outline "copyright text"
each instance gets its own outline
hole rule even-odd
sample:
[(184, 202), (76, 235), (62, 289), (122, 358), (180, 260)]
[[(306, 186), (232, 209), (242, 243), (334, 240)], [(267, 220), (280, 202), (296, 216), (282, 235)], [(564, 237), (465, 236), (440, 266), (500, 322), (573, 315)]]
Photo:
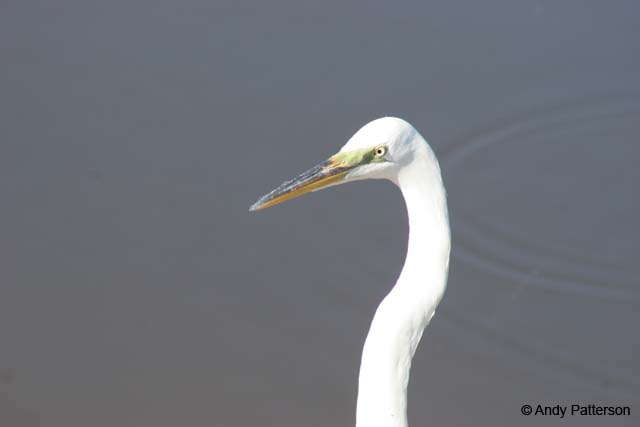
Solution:
[(549, 416), (563, 418), (567, 416), (631, 416), (631, 410), (629, 406), (614, 406), (591, 404), (551, 405), (533, 404), (535, 405), (525, 404), (521, 406), (521, 414), (527, 416)]

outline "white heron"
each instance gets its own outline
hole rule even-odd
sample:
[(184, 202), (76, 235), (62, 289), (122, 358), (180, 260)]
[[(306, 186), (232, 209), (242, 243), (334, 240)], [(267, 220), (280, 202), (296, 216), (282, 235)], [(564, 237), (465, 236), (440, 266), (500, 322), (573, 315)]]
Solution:
[(363, 348), (359, 377), (356, 419), (356, 427), (407, 427), (407, 390), (412, 360), (424, 329), (432, 318), (446, 288), (450, 249), (450, 232), (445, 191), (438, 162), (431, 148), (413, 126), (400, 118), (384, 117), (366, 124), (332, 157), (260, 198), (249, 210), (254, 211), (269, 207), (311, 191), (361, 179), (387, 179), (398, 186), (405, 200), (409, 224), (408, 248), (405, 263), (396, 283), (377, 308)]

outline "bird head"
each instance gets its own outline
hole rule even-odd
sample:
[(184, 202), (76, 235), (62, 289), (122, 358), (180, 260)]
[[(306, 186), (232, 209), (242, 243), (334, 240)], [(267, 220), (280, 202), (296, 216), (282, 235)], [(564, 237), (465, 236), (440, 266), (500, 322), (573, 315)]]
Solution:
[[(339, 152), (293, 179), (285, 182), (278, 187), (262, 197), (250, 207), (251, 211), (264, 209), (297, 197), (309, 192), (352, 181), (364, 179), (386, 179), (396, 182), (397, 175), (401, 168), (411, 163), (416, 152), (427, 147), (422, 138), (416, 138), (417, 132), (409, 123), (401, 119), (392, 117), (385, 117), (373, 121), (365, 125), (352, 136)], [(420, 148), (421, 143), (426, 146)]]

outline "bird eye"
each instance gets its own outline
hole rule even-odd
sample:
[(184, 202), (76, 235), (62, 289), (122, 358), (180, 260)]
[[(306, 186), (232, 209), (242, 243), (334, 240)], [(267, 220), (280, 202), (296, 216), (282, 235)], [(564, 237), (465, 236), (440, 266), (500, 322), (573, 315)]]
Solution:
[(379, 146), (375, 148), (375, 154), (377, 157), (381, 157), (386, 154), (387, 150), (388, 149), (384, 146)]

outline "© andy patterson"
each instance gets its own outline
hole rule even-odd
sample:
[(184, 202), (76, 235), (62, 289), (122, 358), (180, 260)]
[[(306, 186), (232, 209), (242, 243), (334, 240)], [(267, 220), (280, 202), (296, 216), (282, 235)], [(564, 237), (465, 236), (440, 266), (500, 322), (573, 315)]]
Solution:
[[(558, 405), (548, 406), (538, 404), (529, 411), (531, 415), (556, 416), (563, 418), (568, 415), (569, 416), (630, 416), (630, 406), (608, 406), (591, 404), (585, 405), (578, 404), (566, 405)], [(523, 414), (530, 415), (526, 414), (523, 410)]]

